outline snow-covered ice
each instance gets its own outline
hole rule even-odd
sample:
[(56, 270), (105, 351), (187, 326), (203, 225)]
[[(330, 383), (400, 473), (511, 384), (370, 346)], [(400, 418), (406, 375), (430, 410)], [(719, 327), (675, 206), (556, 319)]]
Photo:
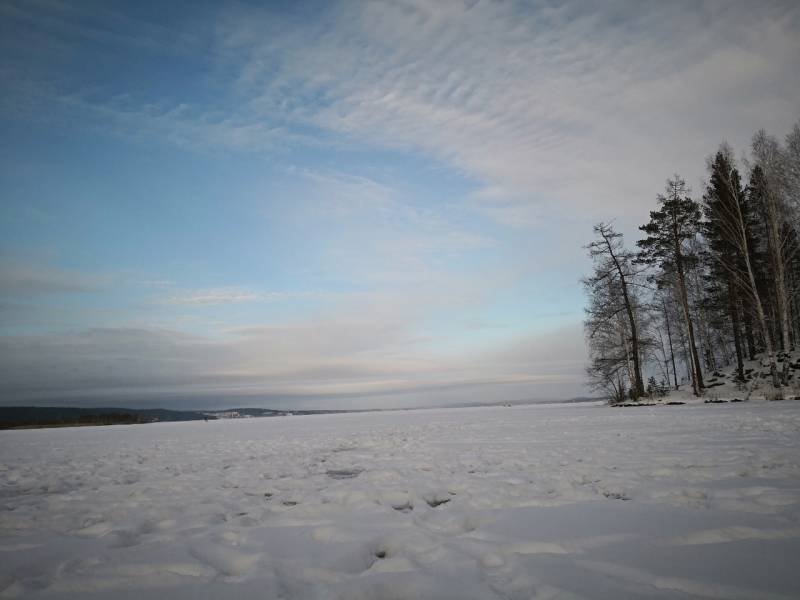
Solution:
[(53, 598), (282, 598), (403, 599), (718, 598), (800, 598), (800, 401), (699, 406), (664, 406), (617, 409), (593, 405), (529, 406), (431, 410), (0, 432), (0, 597)]

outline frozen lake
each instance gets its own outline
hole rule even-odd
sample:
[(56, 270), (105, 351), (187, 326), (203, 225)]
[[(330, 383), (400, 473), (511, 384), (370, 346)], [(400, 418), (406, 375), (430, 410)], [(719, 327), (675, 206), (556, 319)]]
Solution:
[(800, 401), (715, 406), (641, 407), (624, 409), (579, 405), (446, 409), (87, 428), (0, 431), (0, 597), (53, 598), (283, 598), (402, 599), (723, 598), (800, 598)]

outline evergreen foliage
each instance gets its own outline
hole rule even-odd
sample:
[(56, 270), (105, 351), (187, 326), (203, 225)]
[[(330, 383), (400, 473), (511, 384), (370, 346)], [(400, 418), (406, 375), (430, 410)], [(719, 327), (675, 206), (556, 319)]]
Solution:
[(789, 363), (784, 354), (794, 349), (800, 334), (800, 121), (787, 136), (784, 146), (761, 130), (753, 136), (750, 159), (738, 163), (731, 148), (725, 143), (707, 160), (708, 178), (700, 201), (693, 199), (685, 181), (676, 175), (667, 180), (665, 192), (657, 196), (657, 207), (650, 211), (648, 222), (639, 227), (644, 237), (637, 242), (638, 253), (626, 249), (621, 234), (605, 222), (594, 227), (595, 239), (586, 247), (593, 262), (593, 273), (582, 280), (588, 299), (585, 328), (589, 352), (588, 379), (592, 387), (605, 393), (611, 402), (620, 403), (645, 397), (657, 398), (688, 383), (696, 395), (703, 395), (705, 374), (734, 364), (738, 384), (746, 387), (753, 377), (744, 362), (760, 353), (771, 374), (771, 384), (776, 390), (789, 384)]

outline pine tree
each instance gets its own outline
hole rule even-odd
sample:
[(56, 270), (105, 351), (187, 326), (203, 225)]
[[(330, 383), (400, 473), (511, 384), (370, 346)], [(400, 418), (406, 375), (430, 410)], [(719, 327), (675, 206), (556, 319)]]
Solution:
[(666, 195), (658, 195), (659, 210), (650, 211), (650, 221), (639, 229), (648, 235), (637, 243), (641, 250), (639, 260), (647, 264), (656, 265), (666, 274), (674, 274), (687, 332), (694, 393), (699, 396), (704, 388), (701, 365), (698, 353), (687, 290), (687, 272), (696, 266), (698, 258), (687, 249), (687, 244), (697, 236), (700, 226), (700, 209), (698, 204), (686, 195), (688, 191), (684, 180), (677, 175), (667, 181)]
[[(584, 325), (588, 341), (590, 364), (587, 371), (592, 388), (603, 390), (614, 403), (648, 394), (654, 398), (690, 379), (696, 395), (702, 395), (704, 371), (735, 363), (735, 379), (742, 384), (751, 377), (745, 366), (745, 356), (752, 360), (761, 353), (775, 389), (790, 381), (788, 352), (800, 341), (800, 121), (786, 137), (785, 147), (762, 131), (753, 137), (746, 188), (732, 151), (725, 143), (707, 160), (709, 179), (700, 204), (690, 198), (684, 181), (677, 175), (670, 179), (647, 223), (639, 228), (646, 235), (637, 244), (640, 252), (635, 256), (625, 250), (620, 235), (604, 223), (595, 227), (595, 240), (587, 246), (594, 263), (593, 275), (582, 280), (589, 298)], [(751, 392), (765, 373), (756, 372)], [(653, 267), (645, 272), (636, 270), (641, 263)], [(765, 397), (781, 395), (765, 389)], [(655, 281), (655, 289), (643, 284)]]
[(740, 236), (740, 215), (745, 214), (744, 195), (738, 171), (732, 164), (730, 149), (723, 145), (709, 165), (710, 178), (703, 200), (703, 212), (705, 217), (703, 232), (708, 248), (706, 255), (708, 259), (708, 300), (723, 318), (720, 324), (724, 325), (724, 316), (729, 317), (734, 343), (738, 380), (744, 383), (743, 344), (740, 313), (740, 297), (743, 285), (746, 289), (747, 276), (744, 272), (744, 257), (737, 241)]

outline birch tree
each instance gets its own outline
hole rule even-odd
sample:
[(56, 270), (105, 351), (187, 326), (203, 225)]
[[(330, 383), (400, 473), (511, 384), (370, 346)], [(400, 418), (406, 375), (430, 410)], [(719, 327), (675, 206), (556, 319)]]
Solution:
[(787, 287), (786, 264), (789, 258), (786, 253), (784, 229), (785, 216), (787, 208), (783, 194), (786, 183), (784, 157), (776, 140), (761, 129), (753, 138), (752, 151), (756, 172), (761, 174), (756, 178), (757, 191), (760, 197), (774, 279), (776, 299), (776, 310), (780, 325), (781, 345), (784, 352), (791, 351), (789, 307), (789, 295)]
[(645, 394), (641, 363), (642, 358), (637, 297), (634, 287), (636, 274), (633, 267), (633, 254), (624, 248), (622, 237), (610, 224), (601, 223), (593, 227), (596, 239), (586, 246), (594, 265), (593, 275), (582, 280), (590, 300), (585, 324), (592, 360), (590, 367), (590, 380), (600, 387), (605, 386), (614, 394), (619, 395), (621, 387), (620, 369), (625, 368), (628, 372), (626, 379), (630, 382), (632, 398), (639, 398)]

